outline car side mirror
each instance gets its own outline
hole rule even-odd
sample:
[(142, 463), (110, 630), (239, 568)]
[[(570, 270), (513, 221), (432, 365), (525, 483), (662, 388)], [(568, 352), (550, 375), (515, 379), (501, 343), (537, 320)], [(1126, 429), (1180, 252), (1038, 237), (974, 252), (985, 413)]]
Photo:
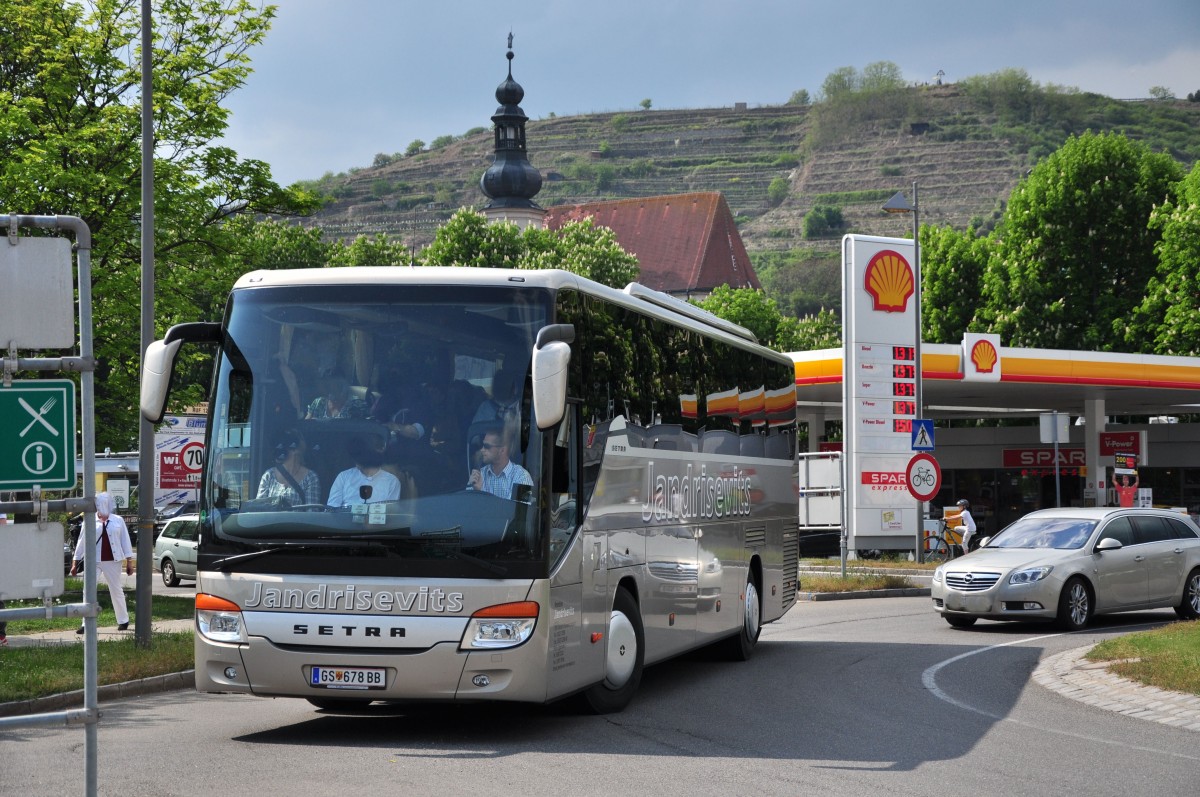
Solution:
[(982, 548), (987, 546), (992, 538), (992, 537), (988, 536), (981, 539), (979, 543), (978, 548)]
[(1118, 540), (1114, 538), (1105, 538), (1098, 543), (1095, 548), (1096, 552), (1101, 552), (1113, 550), (1118, 550), (1123, 547), (1122, 543)]

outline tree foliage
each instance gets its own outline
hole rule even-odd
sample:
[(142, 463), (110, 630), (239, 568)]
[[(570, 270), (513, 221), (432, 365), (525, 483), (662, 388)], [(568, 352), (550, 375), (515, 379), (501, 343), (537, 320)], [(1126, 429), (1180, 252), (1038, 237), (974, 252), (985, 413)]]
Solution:
[[(10, 213), (80, 216), (93, 235), (92, 263), (97, 391), (97, 445), (127, 450), (136, 439), (139, 360), (134, 342), (139, 339), (141, 100), (140, 5), (132, 0), (91, 0), (87, 4), (57, 0), (0, 0), (0, 193)], [(226, 222), (241, 213), (303, 213), (313, 210), (316, 198), (300, 189), (280, 188), (264, 162), (244, 159), (219, 143), (230, 113), (221, 104), (250, 74), (248, 50), (263, 40), (275, 10), (246, 0), (159, 0), (154, 5), (152, 68), (154, 74), (156, 322), (160, 333), (175, 320), (193, 320), (212, 310), (213, 297), (232, 282), (226, 257), (239, 246)]]
[(1160, 234), (1147, 226), (1152, 209), (1167, 198), (1171, 185), (1180, 178), (1180, 166), (1168, 156), (1152, 153), (1146, 147), (1118, 134), (1100, 135), (1087, 134), (1069, 139), (1064, 146), (1037, 166), (1013, 192), (984, 278), (984, 289), (978, 320), (1010, 345), (1067, 349), (1120, 350), (1125, 336), (1114, 331), (1114, 322), (1125, 320), (1140, 302), (1146, 284), (1155, 272), (1155, 247)]
[(1200, 353), (1200, 295), (1195, 288), (1200, 282), (1200, 163), (1197, 163), (1186, 177), (1176, 185), (1172, 199), (1153, 211), (1149, 225), (1162, 235), (1157, 245), (1158, 265), (1156, 273), (1147, 286), (1144, 299), (1133, 315), (1127, 329), (1122, 329), (1118, 320), (1118, 331), (1124, 332), (1128, 345), (1136, 351), (1152, 351), (1159, 354), (1195, 356)]
[(977, 238), (973, 230), (957, 231), (949, 227), (936, 228), (922, 227), (920, 246), (922, 278), (922, 325), (924, 339), (934, 341), (958, 341), (969, 328), (979, 305), (983, 275), (989, 256), (989, 243), (987, 239)]
[(569, 222), (556, 230), (528, 227), (523, 231), (512, 223), (489, 223), (483, 214), (463, 208), (436, 232), (434, 240), (416, 256), (421, 265), (457, 267), (484, 267), (530, 269), (563, 269), (603, 284), (620, 288), (637, 279), (639, 271), (636, 257), (621, 248), (612, 230), (594, 225), (591, 219)]

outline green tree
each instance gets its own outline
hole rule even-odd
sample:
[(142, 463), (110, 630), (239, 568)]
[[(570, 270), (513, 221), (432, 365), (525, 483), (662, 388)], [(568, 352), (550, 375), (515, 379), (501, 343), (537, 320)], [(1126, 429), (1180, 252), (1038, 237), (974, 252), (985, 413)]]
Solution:
[(649, 98), (645, 98), (639, 103), (640, 107), (644, 110), (650, 110), (653, 101)]
[(443, 135), (435, 138), (430, 145), (430, 150), (438, 150), (446, 147), (455, 142), (455, 136), (451, 135)]
[[(131, 449), (137, 438), (140, 242), (141, 82), (140, 7), (129, 0), (93, 0), (87, 4), (57, 0), (0, 0), (0, 192), (10, 213), (79, 215), (91, 228), (96, 370), (97, 445)], [(307, 213), (316, 207), (315, 195), (301, 188), (284, 189), (275, 183), (265, 162), (240, 159), (234, 151), (218, 144), (225, 131), (229, 112), (222, 103), (250, 74), (248, 50), (263, 40), (275, 10), (249, 1), (160, 0), (154, 4), (152, 67), (154, 80), (156, 319), (159, 334), (173, 322), (212, 316), (236, 274), (230, 256), (238, 250), (237, 227), (226, 222), (240, 214)]]
[(796, 105), (805, 106), (809, 105), (811, 101), (809, 93), (806, 89), (799, 89), (792, 94), (786, 104), (791, 105)]
[(1153, 211), (1150, 222), (1151, 228), (1162, 232), (1157, 247), (1158, 263), (1156, 275), (1149, 281), (1144, 299), (1133, 315), (1127, 329), (1119, 318), (1116, 331), (1124, 334), (1127, 344), (1134, 350), (1169, 355), (1195, 356), (1200, 353), (1200, 295), (1195, 288), (1200, 282), (1200, 163), (1197, 163), (1186, 177), (1174, 187), (1172, 199)]
[(1122, 348), (1125, 335), (1114, 332), (1114, 322), (1126, 319), (1141, 300), (1156, 268), (1154, 249), (1160, 234), (1147, 226), (1154, 206), (1166, 200), (1172, 184), (1180, 178), (1181, 167), (1168, 155), (1155, 153), (1120, 134), (1071, 137), (1062, 148), (1041, 162), (1011, 194), (1003, 223), (994, 235), (998, 244), (985, 272), (982, 304), (978, 318), (1008, 345), (1105, 351)]
[(853, 93), (861, 87), (861, 78), (856, 68), (848, 65), (837, 69), (829, 74), (822, 83), (821, 94), (824, 101), (832, 100), (844, 95)]
[(411, 251), (402, 241), (390, 239), (382, 233), (374, 236), (360, 235), (348, 244), (333, 244), (328, 250), (328, 266), (333, 267), (376, 266), (407, 266), (414, 260)]
[(488, 267), (530, 269), (564, 269), (609, 286), (621, 288), (636, 280), (639, 272), (636, 257), (622, 249), (611, 229), (595, 226), (591, 219), (569, 222), (557, 231), (530, 227), (523, 231), (511, 223), (489, 223), (484, 215), (463, 207), (435, 233), (435, 239), (416, 256), (421, 265), (455, 267)]
[(776, 206), (782, 203), (787, 197), (790, 191), (790, 182), (786, 179), (782, 177), (776, 177), (769, 183), (767, 191), (768, 201), (772, 206)]
[(721, 318), (744, 327), (754, 333), (761, 344), (770, 347), (776, 347), (782, 316), (778, 307), (763, 291), (750, 288), (733, 288), (728, 285), (719, 285), (705, 298), (695, 304)]
[(958, 231), (948, 226), (939, 228), (922, 227), (920, 248), (922, 279), (922, 323), (924, 340), (947, 342), (961, 340), (963, 333), (969, 330), (980, 301), (983, 276), (990, 252), (989, 239), (976, 237), (974, 230)]
[(888, 61), (878, 61), (867, 65), (863, 70), (860, 81), (860, 90), (869, 92), (886, 91), (905, 88), (906, 85), (901, 70), (895, 63)]
[(405, 156), (410, 157), (414, 156), (422, 152), (425, 146), (425, 142), (420, 139), (416, 139), (410, 142), (405, 151)]
[(842, 340), (842, 323), (837, 313), (830, 309), (822, 308), (815, 314), (794, 318), (787, 316), (781, 316), (777, 334), (776, 347), (783, 352), (807, 351), (840, 347)]
[(845, 224), (842, 210), (837, 207), (817, 204), (804, 216), (804, 227), (803, 234), (806, 239), (816, 238), (826, 236), (841, 230)]
[(1175, 99), (1175, 95), (1169, 88), (1161, 86), (1154, 86), (1149, 89), (1149, 94), (1152, 99), (1163, 101)]

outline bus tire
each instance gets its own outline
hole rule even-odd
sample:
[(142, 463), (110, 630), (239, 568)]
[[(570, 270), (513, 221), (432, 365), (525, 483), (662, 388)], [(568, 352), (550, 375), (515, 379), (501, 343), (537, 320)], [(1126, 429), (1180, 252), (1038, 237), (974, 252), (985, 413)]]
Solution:
[(585, 705), (592, 713), (601, 714), (619, 712), (629, 704), (640, 683), (644, 660), (644, 632), (638, 604), (624, 587), (618, 587), (606, 632), (605, 679), (589, 688), (582, 694)]
[(737, 634), (727, 638), (718, 643), (724, 658), (735, 661), (745, 661), (749, 659), (761, 633), (762, 600), (752, 571), (748, 576), (746, 584), (741, 626)]

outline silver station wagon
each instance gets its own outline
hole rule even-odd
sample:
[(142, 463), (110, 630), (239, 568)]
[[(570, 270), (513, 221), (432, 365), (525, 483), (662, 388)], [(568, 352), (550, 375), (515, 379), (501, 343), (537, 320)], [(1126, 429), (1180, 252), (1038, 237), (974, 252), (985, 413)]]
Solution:
[(180, 515), (168, 521), (156, 540), (153, 553), (155, 569), (159, 570), (164, 584), (171, 587), (178, 586), (181, 577), (191, 580), (196, 579), (199, 515)]
[(953, 627), (969, 627), (979, 620), (1053, 620), (1066, 631), (1084, 629), (1095, 614), (1172, 607), (1182, 619), (1200, 618), (1200, 529), (1185, 515), (1167, 510), (1118, 508), (1061, 508), (1031, 512), (984, 542), (978, 550), (939, 566), (934, 572), (931, 592), (934, 608)]

